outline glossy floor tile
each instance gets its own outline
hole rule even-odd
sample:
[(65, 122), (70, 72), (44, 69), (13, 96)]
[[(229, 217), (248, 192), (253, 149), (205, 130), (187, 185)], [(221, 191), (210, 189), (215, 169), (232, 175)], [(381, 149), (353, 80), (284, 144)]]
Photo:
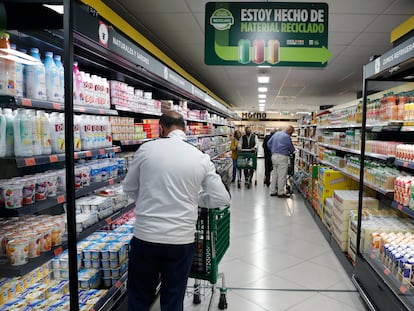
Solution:
[[(263, 159), (258, 159), (257, 185), (248, 190), (243, 184), (239, 190), (236, 183), (231, 185), (232, 198), (231, 207), (231, 231), (230, 246), (219, 265), (219, 271), (224, 272), (227, 295), (228, 310), (243, 311), (307, 311), (320, 310), (343, 311), (365, 311), (365, 307), (352, 283), (314, 221), (300, 194), (295, 192), (291, 198), (285, 199), (270, 196), (269, 189), (263, 186)], [(190, 279), (185, 302), (185, 310), (210, 310), (218, 310), (220, 279), (213, 293), (211, 286), (208, 282), (202, 281), (201, 304), (194, 306), (192, 293), (194, 280)], [(156, 303), (151, 311), (160, 310)]]

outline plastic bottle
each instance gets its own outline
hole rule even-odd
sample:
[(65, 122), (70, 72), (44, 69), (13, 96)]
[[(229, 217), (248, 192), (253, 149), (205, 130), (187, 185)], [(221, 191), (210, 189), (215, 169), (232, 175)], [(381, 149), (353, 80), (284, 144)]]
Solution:
[(30, 51), (32, 57), (38, 59), (38, 64), (34, 65), (30, 65), (26, 66), (26, 89), (27, 97), (34, 99), (46, 100), (46, 81), (45, 68), (41, 60), (38, 48), (32, 48)]
[[(0, 93), (11, 95), (16, 95), (15, 84), (15, 76), (16, 70), (15, 65), (15, 61), (3, 58), (0, 58)], [(10, 49), (9, 34), (5, 32), (0, 32), (0, 48), (5, 48)]]
[(80, 118), (80, 130), (81, 144), (82, 150), (87, 150), (92, 149), (91, 143), (92, 137), (91, 139), (92, 128), (91, 121), (88, 115), (81, 115)]
[(102, 78), (103, 86), (104, 104), (103, 103), (104, 107), (102, 108), (106, 109), (109, 109), (110, 107), (110, 94), (109, 83), (107, 79), (106, 78)]
[(106, 147), (112, 147), (112, 135), (111, 124), (109, 120), (109, 117), (105, 116), (102, 118), (104, 119), (106, 134)]
[(58, 70), (59, 84), (59, 102), (64, 102), (64, 69), (63, 65), (61, 61), (61, 56), (59, 55), (54, 55), (54, 61), (56, 66)]
[(14, 156), (14, 119), (15, 117), (13, 116), (12, 109), (6, 108), (3, 109), (3, 114), (5, 118), (6, 122), (6, 152), (5, 156), (8, 157)]
[(50, 130), (51, 126), (50, 121), (46, 113), (42, 110), (38, 110), (36, 113), (40, 123), (40, 134), (41, 146), (42, 154), (47, 155), (47, 154), (51, 154), (52, 150), (51, 141), (51, 134)]
[(0, 108), (0, 157), (5, 157), (6, 155), (6, 123), (7, 121)]
[[(15, 62), (15, 95), (19, 97), (22, 97), (24, 93), (24, 75), (23, 70), (24, 72), (24, 66), (23, 64), (19, 62)], [(16, 50), (16, 45), (14, 44), (12, 44), (10, 45), (12, 49)]]
[(55, 102), (60, 102), (61, 100), (60, 88), (59, 73), (54, 61), (52, 52), (47, 51), (46, 53), (45, 51), (45, 59), (44, 63), (45, 67), (46, 87), (46, 90), (47, 100)]
[(84, 97), (83, 84), (82, 77), (78, 66), (78, 62), (75, 61), (73, 65), (73, 104), (77, 106), (82, 105), (83, 105), (84, 101)]
[(32, 122), (32, 137), (33, 151), (33, 155), (41, 155), (42, 153), (41, 138), (41, 127), (40, 118), (36, 115), (35, 110), (27, 110), (26, 114), (29, 118), (30, 122)]
[(73, 128), (74, 134), (74, 151), (80, 151), (82, 150), (80, 129), (81, 125), (81, 119), (79, 115), (75, 115), (74, 118), (74, 130)]
[(62, 118), (63, 116), (57, 112), (52, 112), (50, 119), (50, 132), (51, 138), (52, 152), (55, 153), (64, 153), (65, 151), (65, 142), (64, 121)]
[[(22, 97), (27, 97), (26, 79), (27, 69), (27, 65), (23, 64), (21, 64), (22, 68)], [(27, 52), (27, 50), (25, 49), (19, 49), (20, 52), (26, 54)], [(17, 67), (16, 70), (16, 79), (18, 79), (17, 71)], [(17, 94), (17, 90), (16, 88), (16, 92)]]
[(90, 74), (85, 72), (81, 71), (81, 75), (83, 83), (84, 100), (84, 104), (88, 106), (94, 106), (94, 99), (93, 84)]
[(16, 116), (14, 119), (13, 127), (14, 131), (14, 148), (15, 156), (28, 157), (33, 156), (33, 132), (32, 128), (33, 124), (28, 116), (24, 108), (18, 108)]

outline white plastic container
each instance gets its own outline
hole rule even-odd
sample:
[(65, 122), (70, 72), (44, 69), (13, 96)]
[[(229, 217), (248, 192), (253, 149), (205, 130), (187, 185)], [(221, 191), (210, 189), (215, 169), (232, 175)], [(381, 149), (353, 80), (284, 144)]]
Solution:
[(7, 121), (0, 108), (0, 157), (5, 157), (6, 155), (6, 123)]
[(79, 115), (75, 115), (74, 118), (74, 126), (73, 130), (74, 134), (73, 133), (74, 141), (74, 151), (80, 151), (82, 150), (81, 145), (82, 147), (81, 140), (80, 128), (81, 126), (81, 119)]
[(50, 130), (51, 138), (52, 152), (55, 153), (64, 153), (65, 151), (65, 139), (64, 124), (63, 115), (57, 112), (52, 112), (50, 120)]
[(46, 113), (42, 110), (39, 110), (35, 113), (37, 113), (37, 117), (40, 123), (40, 134), (41, 148), (42, 154), (46, 155), (51, 154), (52, 150), (51, 141), (51, 137), (50, 130), (51, 126), (50, 121)]
[(33, 48), (30, 50), (32, 58), (33, 57), (39, 60), (38, 64), (34, 65), (26, 65), (26, 89), (27, 97), (34, 99), (46, 100), (46, 81), (45, 68), (41, 60), (38, 48)]
[(14, 120), (14, 151), (16, 156), (27, 157), (33, 156), (33, 124), (23, 108), (17, 109), (17, 114)]
[(59, 88), (58, 93), (59, 91), (60, 102), (64, 102), (64, 69), (63, 65), (61, 61), (61, 56), (59, 55), (54, 55), (54, 61), (56, 66), (58, 70), (59, 84)]
[(3, 114), (6, 120), (6, 147), (5, 145), (6, 152), (5, 156), (7, 157), (14, 156), (14, 117), (11, 109), (7, 108), (3, 108)]
[[(23, 69), (24, 71), (24, 66), (23, 64), (19, 62), (15, 62), (15, 95), (18, 97), (22, 97), (24, 93), (24, 76)], [(15, 50), (16, 50), (16, 46), (15, 44), (11, 44), (11, 48)]]
[(29, 118), (30, 122), (32, 122), (32, 137), (33, 151), (33, 155), (41, 155), (42, 153), (41, 138), (41, 126), (39, 117), (35, 115), (35, 110), (27, 110), (26, 112)]
[(46, 90), (47, 100), (55, 102), (61, 102), (60, 85), (58, 68), (57, 68), (53, 58), (53, 53), (48, 51), (46, 52), (45, 53), (45, 63), (44, 61), (45, 68), (46, 86)]
[(81, 115), (80, 118), (80, 130), (81, 144), (82, 150), (88, 150), (92, 149), (93, 144), (92, 139), (93, 141), (92, 128), (92, 120), (91, 120), (89, 115)]

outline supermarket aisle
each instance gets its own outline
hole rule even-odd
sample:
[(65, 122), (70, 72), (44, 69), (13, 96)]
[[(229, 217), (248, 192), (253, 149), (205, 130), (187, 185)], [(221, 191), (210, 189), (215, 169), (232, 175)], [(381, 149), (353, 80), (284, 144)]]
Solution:
[[(228, 310), (243, 311), (280, 311), (284, 310), (295, 311), (329, 310), (340, 311), (361, 311), (365, 309), (352, 283), (316, 225), (299, 194), (294, 194), (292, 199), (282, 199), (275, 197), (270, 197), (268, 188), (263, 188), (263, 159), (258, 159), (258, 186), (251, 189), (237, 189), (237, 185), (232, 185), (231, 224), (231, 232), (230, 247), (219, 266), (219, 270), (225, 273), (226, 278)], [(203, 311), (208, 309), (211, 290), (205, 290), (201, 305), (192, 305), (192, 294), (188, 294), (185, 301), (185, 310), (196, 310)], [(211, 310), (218, 310), (219, 291), (216, 289)], [(194, 280), (189, 280), (189, 293)], [(160, 310), (156, 304), (151, 311)]]

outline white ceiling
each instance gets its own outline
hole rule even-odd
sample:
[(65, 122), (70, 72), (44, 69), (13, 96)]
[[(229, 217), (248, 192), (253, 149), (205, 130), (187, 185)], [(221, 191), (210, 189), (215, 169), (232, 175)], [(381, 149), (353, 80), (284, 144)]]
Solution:
[[(362, 66), (369, 62), (369, 56), (381, 54), (391, 49), (390, 36), (391, 30), (406, 20), (414, 14), (414, 0), (302, 0), (294, 2), (324, 2), (329, 4), (329, 25), (328, 48), (333, 55), (326, 67), (321, 69), (290, 67), (274, 67), (267, 69), (270, 74), (266, 105), (266, 112), (286, 110), (292, 112), (317, 110), (320, 105), (334, 105), (348, 102), (357, 98), (357, 92), (362, 90)], [(103, 0), (107, 4), (195, 78), (231, 106), (231, 109), (241, 111), (258, 111), (258, 88), (257, 77), (259, 69), (255, 67), (229, 66), (208, 66), (204, 64), (204, 33), (205, 5), (208, 1), (198, 0)], [(241, 2), (263, 2), (261, 1), (237, 1)]]

